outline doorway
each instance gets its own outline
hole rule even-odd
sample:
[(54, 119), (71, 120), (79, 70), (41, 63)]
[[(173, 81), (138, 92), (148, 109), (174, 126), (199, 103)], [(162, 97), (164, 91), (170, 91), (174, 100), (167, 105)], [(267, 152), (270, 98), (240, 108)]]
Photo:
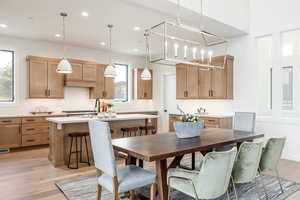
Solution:
[(172, 74), (174, 73), (170, 74), (164, 74), (164, 79), (163, 98), (163, 116), (162, 114), (163, 122), (163, 130), (164, 132), (168, 132), (169, 130), (169, 114), (172, 114), (177, 113), (176, 106), (177, 106), (176, 97), (176, 74)]

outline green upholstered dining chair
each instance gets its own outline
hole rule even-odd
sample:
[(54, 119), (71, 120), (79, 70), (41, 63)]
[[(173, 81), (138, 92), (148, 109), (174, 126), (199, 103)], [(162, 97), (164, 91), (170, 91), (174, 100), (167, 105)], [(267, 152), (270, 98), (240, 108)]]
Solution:
[(227, 193), (227, 198), (229, 199), (228, 187), (237, 151), (236, 147), (228, 151), (222, 152), (211, 152), (206, 154), (201, 163), (200, 171), (194, 171), (186, 170), (179, 168), (173, 168), (169, 169), (168, 173), (168, 177), (169, 195), (170, 197), (170, 189), (173, 188), (187, 195), (192, 197), (197, 200), (202, 199), (212, 199), (217, 198)]
[[(239, 150), (237, 154), (233, 169), (232, 176), (232, 183), (236, 198), (237, 200), (238, 198), (238, 193), (237, 195), (235, 184), (240, 184), (244, 183), (255, 182), (256, 190), (257, 188), (256, 179), (258, 172), (259, 165), (262, 153), (263, 146), (263, 142), (256, 143), (254, 142), (245, 142), (240, 145), (240, 146)], [(257, 195), (260, 198), (259, 194), (257, 189)]]
[[(282, 137), (280, 138), (270, 138), (267, 143), (265, 147), (263, 149), (261, 158), (259, 166), (259, 171), (260, 173), (267, 172), (275, 172), (276, 174), (277, 179), (279, 183), (282, 194), (284, 191), (279, 175), (278, 169), (277, 169), (279, 161), (281, 157), (285, 143), (286, 143), (286, 137)], [(267, 192), (266, 195), (268, 197)]]

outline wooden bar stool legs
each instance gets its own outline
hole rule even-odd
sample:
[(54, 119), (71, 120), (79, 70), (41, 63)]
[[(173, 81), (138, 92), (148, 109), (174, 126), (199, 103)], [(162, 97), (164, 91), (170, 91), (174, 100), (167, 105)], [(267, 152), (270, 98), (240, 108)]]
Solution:
[[(88, 133), (70, 133), (69, 136), (71, 139), (70, 149), (69, 153), (68, 168), (73, 169), (78, 169), (79, 165), (79, 163), (85, 163), (89, 165), (90, 167), (90, 163), (88, 149), (87, 139), (86, 137), (90, 134)], [(86, 151), (87, 161), (83, 161), (82, 156), (83, 151), (82, 146), (83, 146), (82, 142), (83, 138), (85, 141), (85, 145)], [(76, 167), (71, 167), (71, 155), (75, 153), (76, 155)], [(74, 140), (75, 138), (75, 151), (72, 151)], [(78, 140), (79, 139), (80, 146), (78, 149)]]

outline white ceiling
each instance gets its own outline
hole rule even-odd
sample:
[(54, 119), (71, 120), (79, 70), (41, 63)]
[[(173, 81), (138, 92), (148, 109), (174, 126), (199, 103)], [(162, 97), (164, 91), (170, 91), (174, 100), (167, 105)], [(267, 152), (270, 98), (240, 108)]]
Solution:
[[(56, 33), (61, 33), (62, 20), (58, 13), (64, 11), (68, 13), (67, 22), (67, 43), (74, 45), (85, 47), (101, 49), (104, 48), (99, 43), (103, 41), (107, 43), (108, 34), (106, 25), (111, 23), (115, 26), (113, 30), (113, 50), (117, 52), (136, 55), (142, 55), (145, 51), (145, 46), (143, 34), (144, 30), (164, 20), (174, 18), (176, 6), (168, 1), (164, 0), (90, 0), (0, 0), (0, 24), (7, 24), (8, 28), (0, 28), (0, 34), (56, 42), (61, 42), (62, 39), (54, 37)], [(209, 30), (226, 37), (235, 37), (244, 34), (243, 32), (214, 20), (206, 18), (205, 23), (205, 27)], [(191, 11), (183, 9), (182, 14), (183, 18), (191, 24), (197, 24), (198, 16)], [(80, 15), (83, 10), (89, 13), (89, 17), (85, 18)], [(137, 32), (132, 30), (136, 26), (141, 27), (141, 31)], [(133, 49), (139, 49), (138, 53)]]

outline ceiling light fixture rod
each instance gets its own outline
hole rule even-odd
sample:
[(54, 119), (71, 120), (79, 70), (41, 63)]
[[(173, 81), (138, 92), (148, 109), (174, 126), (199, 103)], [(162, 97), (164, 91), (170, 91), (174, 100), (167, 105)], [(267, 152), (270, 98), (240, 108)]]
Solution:
[(112, 24), (108, 24), (107, 26), (109, 29), (109, 64), (112, 64), (112, 31), (113, 25)]
[(63, 31), (62, 29), (63, 37), (63, 58), (66, 58), (66, 46), (65, 42), (66, 38), (65, 25), (65, 18), (67, 17), (67, 13), (61, 12), (60, 15), (62, 16), (63, 20)]

